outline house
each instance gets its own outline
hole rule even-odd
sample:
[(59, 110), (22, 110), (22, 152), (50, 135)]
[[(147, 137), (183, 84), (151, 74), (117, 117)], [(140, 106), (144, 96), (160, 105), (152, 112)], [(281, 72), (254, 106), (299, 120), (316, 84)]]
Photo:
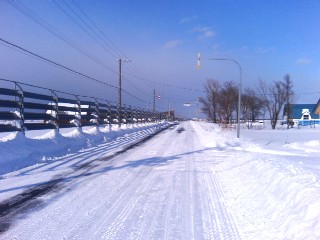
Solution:
[(313, 113), (317, 115), (318, 115), (319, 120), (320, 118), (320, 99), (319, 99), (316, 105), (313, 110)]
[[(283, 115), (285, 120), (289, 119), (289, 123), (290, 122), (292, 122), (297, 125), (301, 125), (304, 126), (314, 124), (319, 124), (319, 115), (317, 115), (314, 111), (317, 105), (320, 105), (318, 101), (318, 104), (290, 104), (288, 109), (287, 104), (284, 106)], [(318, 111), (320, 110), (320, 106), (318, 106)], [(289, 118), (287, 113), (289, 109)]]

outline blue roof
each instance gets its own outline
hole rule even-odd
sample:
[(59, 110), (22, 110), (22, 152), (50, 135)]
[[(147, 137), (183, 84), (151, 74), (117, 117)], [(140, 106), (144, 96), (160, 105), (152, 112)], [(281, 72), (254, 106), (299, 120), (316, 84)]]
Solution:
[[(316, 105), (317, 104), (291, 104), (291, 117), (294, 119), (300, 119), (302, 115), (302, 110), (305, 109), (309, 109), (310, 114), (312, 119), (318, 119), (319, 117), (318, 115), (314, 114), (313, 110), (315, 109)], [(284, 111), (283, 112), (285, 116), (287, 107), (286, 109), (287, 103), (284, 107)]]

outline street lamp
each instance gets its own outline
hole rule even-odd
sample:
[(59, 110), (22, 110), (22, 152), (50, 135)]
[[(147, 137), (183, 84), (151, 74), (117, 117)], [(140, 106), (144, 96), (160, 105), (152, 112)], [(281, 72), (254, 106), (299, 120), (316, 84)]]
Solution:
[[(235, 63), (239, 68), (240, 75), (239, 86), (238, 106), (237, 126), (237, 138), (240, 138), (240, 121), (241, 101), (241, 97), (242, 79), (242, 70), (241, 66), (236, 60), (227, 58), (203, 58), (207, 60), (222, 61), (229, 61)], [(198, 62), (197, 67), (199, 70), (200, 66), (200, 53), (198, 53)]]

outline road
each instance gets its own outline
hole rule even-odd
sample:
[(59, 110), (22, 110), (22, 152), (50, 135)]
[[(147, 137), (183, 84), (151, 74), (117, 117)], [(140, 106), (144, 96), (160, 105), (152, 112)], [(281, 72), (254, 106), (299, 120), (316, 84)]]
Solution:
[[(224, 151), (216, 151), (214, 158), (208, 148), (203, 145), (198, 134), (190, 123), (186, 122), (170, 128), (138, 146), (120, 154), (113, 158), (100, 158), (94, 161), (83, 162), (77, 167), (63, 169), (49, 181), (43, 182), (42, 188), (30, 188), (20, 195), (11, 198), (10, 205), (16, 203), (17, 207), (1, 216), (3, 224), (0, 239), (150, 239), (240, 239), (238, 225), (224, 200), (226, 196), (219, 178), (219, 173), (215, 170), (214, 166), (227, 157)], [(43, 179), (47, 171), (48, 175), (53, 169), (49, 167), (40, 171), (36, 169), (28, 171), (29, 178), (33, 176), (32, 171), (37, 171), (38, 179)], [(19, 198), (26, 195), (30, 196), (24, 199), (24, 203), (19, 205)]]

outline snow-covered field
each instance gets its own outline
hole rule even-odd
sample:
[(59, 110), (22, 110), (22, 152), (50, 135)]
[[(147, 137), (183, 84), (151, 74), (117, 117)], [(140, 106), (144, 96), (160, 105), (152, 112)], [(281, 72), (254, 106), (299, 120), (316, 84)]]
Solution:
[[(205, 126), (202, 136), (203, 144), (218, 151), (227, 152), (233, 151), (211, 168), (218, 175), (226, 194), (224, 200), (239, 224), (239, 228), (243, 239), (320, 239), (320, 128), (313, 129), (309, 128), (298, 129), (258, 130), (241, 130), (241, 141), (236, 141), (230, 137), (229, 133), (221, 131), (214, 141), (206, 132), (220, 132), (216, 129), (212, 130), (212, 126)], [(203, 126), (196, 129), (201, 132)]]
[(141, 145), (110, 159), (109, 156), (153, 133), (168, 124), (148, 125), (119, 129), (86, 129), (82, 132), (75, 130), (58, 134), (51, 132), (42, 135), (38, 132), (28, 133), (27, 138), (20, 134), (2, 135), (0, 142), (1, 159), (0, 194), (0, 239), (320, 239), (320, 128), (281, 129), (273, 130), (253, 130), (241, 129), (241, 139), (236, 139), (234, 130), (224, 130), (213, 124), (201, 122), (183, 122), (164, 131)]

